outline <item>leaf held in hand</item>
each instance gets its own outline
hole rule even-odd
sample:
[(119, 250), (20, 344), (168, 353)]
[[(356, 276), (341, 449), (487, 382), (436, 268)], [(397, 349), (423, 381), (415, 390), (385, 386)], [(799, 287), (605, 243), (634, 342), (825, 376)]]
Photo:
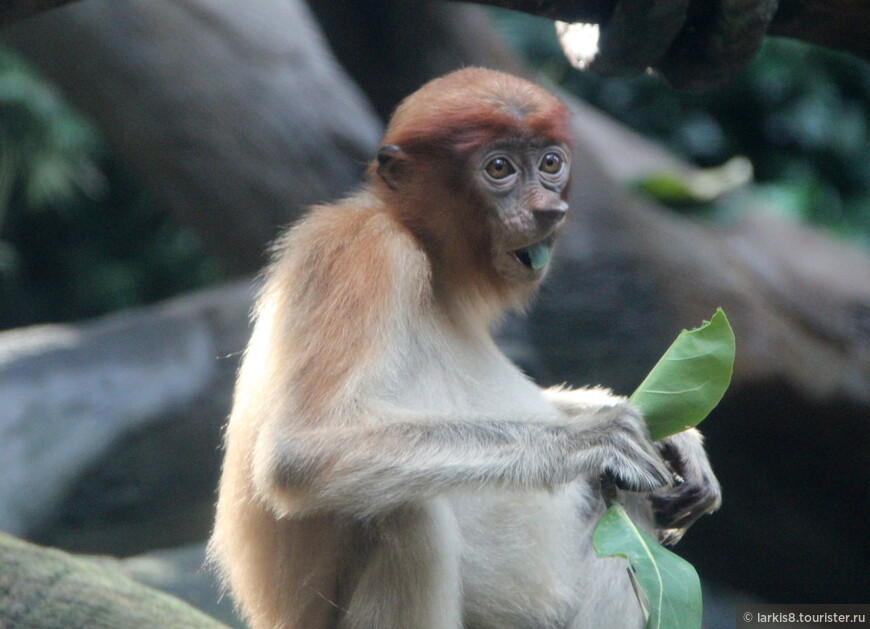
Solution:
[(615, 503), (610, 506), (594, 531), (593, 544), (598, 557), (620, 556), (628, 559), (633, 577), (647, 599), (645, 607), (649, 615), (644, 629), (697, 629), (701, 627), (702, 598), (699, 578), (692, 565), (666, 549), (646, 533), (635, 526), (620, 503)]
[[(630, 398), (643, 414), (653, 439), (660, 439), (697, 425), (720, 401), (731, 380), (735, 351), (735, 338), (724, 312), (719, 308), (710, 321), (691, 331), (683, 331)], [(646, 629), (697, 629), (701, 627), (701, 594), (699, 578), (692, 565), (667, 550), (633, 523), (621, 505), (613, 502), (594, 531), (593, 544), (599, 557), (621, 556), (628, 559), (633, 580), (644, 594), (638, 596), (647, 615)]]
[(705, 418), (721, 399), (731, 380), (735, 350), (735, 337), (724, 312), (719, 308), (710, 321), (691, 331), (684, 330), (678, 337), (630, 398), (644, 416), (653, 439), (657, 440), (683, 431), (696, 425)]

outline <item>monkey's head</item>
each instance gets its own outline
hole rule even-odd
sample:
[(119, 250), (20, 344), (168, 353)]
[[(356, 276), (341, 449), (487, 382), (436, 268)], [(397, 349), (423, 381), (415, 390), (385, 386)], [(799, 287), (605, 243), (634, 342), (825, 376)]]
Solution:
[(548, 270), (556, 232), (566, 216), (570, 166), (570, 112), (558, 99), (535, 84), (504, 73), (471, 67), (429, 82), (401, 103), (390, 122), (377, 158), (369, 171), (381, 196), (418, 237), (431, 257), (436, 281), (443, 275), (452, 290), (466, 284), (485, 284), (510, 301), (524, 298)]

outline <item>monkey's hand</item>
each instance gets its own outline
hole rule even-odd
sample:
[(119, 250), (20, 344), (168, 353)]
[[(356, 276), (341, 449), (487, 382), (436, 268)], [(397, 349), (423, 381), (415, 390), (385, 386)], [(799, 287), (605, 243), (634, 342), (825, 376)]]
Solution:
[(650, 496), (657, 524), (660, 528), (660, 542), (669, 545), (676, 544), (692, 524), (703, 515), (714, 512), (721, 504), (721, 489), (707, 458), (700, 433), (696, 430), (690, 429), (657, 442), (658, 449), (677, 479), (677, 483), (671, 487), (657, 491)]
[(670, 485), (673, 477), (655, 445), (651, 440), (645, 421), (626, 398), (611, 394), (609, 390), (597, 388), (570, 390), (550, 389), (543, 392), (559, 410), (566, 415), (582, 437), (575, 454), (576, 461), (589, 472), (610, 477), (620, 489), (638, 492), (647, 492)]
[(671, 485), (672, 475), (651, 439), (645, 422), (640, 414), (626, 401), (620, 401), (615, 406), (601, 408), (595, 415), (606, 417), (605, 422), (600, 427), (602, 434), (602, 462), (600, 473), (611, 478), (619, 489), (636, 492), (644, 492), (665, 488)]

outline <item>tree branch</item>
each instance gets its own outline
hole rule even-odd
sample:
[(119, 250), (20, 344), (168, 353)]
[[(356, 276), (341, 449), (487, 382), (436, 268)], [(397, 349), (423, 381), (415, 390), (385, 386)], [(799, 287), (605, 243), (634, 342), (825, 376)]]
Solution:
[(870, 39), (867, 35), (870, 24), (870, 3), (862, 0), (782, 0), (767, 34), (787, 37), (851, 53), (870, 62)]
[[(870, 4), (863, 0), (780, 0), (778, 9), (768, 31), (769, 35), (783, 36), (844, 51), (870, 61), (870, 39), (866, 35), (870, 22)], [(484, 4), (568, 22), (606, 23), (613, 11), (617, 0), (473, 0), (478, 4)]]
[(474, 3), (488, 5), (522, 12), (555, 20), (570, 22), (583, 22), (600, 24), (607, 21), (613, 10), (617, 0), (470, 0)]
[[(768, 31), (769, 35), (787, 37), (847, 52), (870, 62), (870, 39), (866, 35), (870, 22), (870, 4), (862, 0), (780, 0), (779, 7)], [(518, 11), (533, 15), (569, 22), (606, 23), (613, 12), (617, 0), (460, 0)], [(7, 25), (40, 12), (67, 4), (73, 0), (16, 0), (0, 4), (0, 27)]]

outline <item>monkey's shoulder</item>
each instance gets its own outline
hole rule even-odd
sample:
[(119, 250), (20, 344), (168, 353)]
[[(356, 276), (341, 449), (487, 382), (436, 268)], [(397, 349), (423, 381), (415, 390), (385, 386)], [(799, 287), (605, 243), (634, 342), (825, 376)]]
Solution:
[(372, 200), (360, 195), (335, 205), (316, 207), (288, 231), (277, 243), (275, 257), (267, 273), (257, 306), (255, 332), (248, 351), (251, 356), (263, 356), (273, 377), (291, 383), (295, 401), (302, 406), (319, 409), (351, 396), (379, 356), (396, 343), (396, 328), (422, 310), (428, 285), (426, 265), (414, 248), (413, 240)]
[(400, 221), (390, 212), (376, 195), (363, 191), (336, 203), (313, 206), (306, 215), (293, 226), (279, 243), (279, 250), (290, 246), (293, 250), (301, 244), (312, 250), (339, 254), (345, 250), (352, 250), (360, 246), (367, 246), (378, 240), (381, 245), (420, 250), (414, 239)]
[(424, 286), (428, 284), (430, 269), (428, 259), (417, 241), (399, 221), (385, 209), (377, 197), (364, 191), (335, 204), (315, 206), (282, 237), (277, 242), (275, 248), (276, 255), (268, 276), (287, 285), (296, 284), (302, 288), (315, 286), (335, 293), (363, 289), (368, 297), (377, 298), (380, 289)]

